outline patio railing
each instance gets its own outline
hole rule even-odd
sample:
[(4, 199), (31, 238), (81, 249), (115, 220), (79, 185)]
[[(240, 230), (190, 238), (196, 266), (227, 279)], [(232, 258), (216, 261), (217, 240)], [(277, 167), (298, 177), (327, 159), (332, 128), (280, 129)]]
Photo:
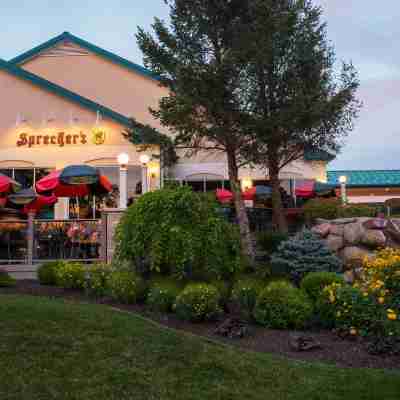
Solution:
[(0, 264), (18, 264), (25, 263), (27, 259), (28, 249), (28, 222), (19, 220), (8, 220), (6, 221), (0, 221)]

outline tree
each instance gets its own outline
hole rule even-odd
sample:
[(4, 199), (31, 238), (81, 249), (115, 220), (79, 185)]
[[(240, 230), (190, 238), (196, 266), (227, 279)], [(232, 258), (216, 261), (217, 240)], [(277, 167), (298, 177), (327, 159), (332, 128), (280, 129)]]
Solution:
[(351, 63), (343, 63), (341, 70), (336, 67), (335, 53), (327, 38), (326, 31), (326, 24), (321, 21), (322, 9), (312, 4), (312, 0), (248, 0), (246, 9), (241, 16), (242, 51), (238, 52), (247, 64), (245, 73), (248, 84), (242, 94), (245, 103), (249, 105), (246, 122), (248, 131), (256, 135), (255, 146), (249, 149), (248, 157), (256, 163), (267, 167), (273, 192), (272, 196), (274, 221), (279, 230), (287, 231), (287, 224), (283, 213), (280, 192), (279, 174), (281, 169), (290, 163), (305, 156), (309, 152), (330, 153), (335, 154), (339, 151), (342, 140), (353, 128), (353, 120), (357, 115), (361, 105), (356, 98), (356, 92), (359, 85), (356, 71)]
[(144, 64), (161, 77), (161, 81), (170, 91), (168, 96), (161, 99), (158, 109), (150, 111), (162, 124), (176, 132), (175, 145), (186, 150), (190, 154), (200, 151), (216, 151), (225, 154), (228, 165), (229, 175), (241, 235), (242, 253), (251, 260), (255, 259), (247, 215), (241, 193), (239, 178), (239, 169), (248, 163), (249, 146), (252, 147), (253, 135), (242, 130), (243, 119), (247, 118), (243, 110), (241, 93), (246, 82), (243, 65), (239, 61), (237, 50), (243, 48), (238, 42), (242, 38), (236, 33), (241, 27), (241, 15), (246, 9), (243, 0), (165, 0), (170, 7), (171, 26), (156, 18), (153, 26), (154, 36), (140, 28), (137, 35), (138, 43), (144, 55)]

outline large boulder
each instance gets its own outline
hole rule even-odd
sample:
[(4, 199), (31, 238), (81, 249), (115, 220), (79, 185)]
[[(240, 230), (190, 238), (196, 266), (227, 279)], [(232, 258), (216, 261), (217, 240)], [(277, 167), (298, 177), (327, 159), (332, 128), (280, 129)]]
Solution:
[(341, 224), (340, 225), (336, 224), (332, 224), (330, 228), (330, 234), (333, 235), (339, 236), (343, 236), (344, 232), (344, 229), (345, 225)]
[(320, 237), (322, 238), (326, 238), (329, 235), (331, 226), (329, 223), (324, 223), (313, 227), (312, 230), (312, 232), (316, 234)]
[(361, 247), (353, 246), (348, 246), (350, 247), (345, 247), (340, 253), (340, 257), (341, 257), (345, 265), (345, 266), (353, 268), (353, 267), (357, 267), (361, 266), (362, 263), (365, 258), (372, 258), (374, 257), (374, 253), (368, 250)]
[(330, 235), (326, 238), (325, 243), (325, 244), (331, 251), (336, 252), (337, 252), (340, 250), (344, 247), (344, 242), (343, 237), (334, 235)]
[(344, 230), (343, 234), (346, 245), (355, 245), (360, 244), (363, 236), (365, 232), (365, 228), (363, 226), (361, 222), (356, 222), (354, 223), (348, 224), (344, 226)]
[(385, 246), (387, 240), (385, 235), (383, 231), (375, 229), (365, 230), (360, 242), (369, 248), (374, 249), (380, 248)]
[(388, 221), (385, 231), (386, 234), (397, 243), (400, 243), (400, 221), (392, 219)]
[(331, 223), (337, 225), (343, 225), (351, 223), (357, 222), (357, 219), (355, 218), (340, 218), (338, 219), (332, 220)]
[(385, 229), (388, 223), (388, 221), (382, 218), (373, 218), (375, 219), (370, 219), (364, 222), (364, 224), (363, 224), (366, 229), (372, 229), (381, 230)]

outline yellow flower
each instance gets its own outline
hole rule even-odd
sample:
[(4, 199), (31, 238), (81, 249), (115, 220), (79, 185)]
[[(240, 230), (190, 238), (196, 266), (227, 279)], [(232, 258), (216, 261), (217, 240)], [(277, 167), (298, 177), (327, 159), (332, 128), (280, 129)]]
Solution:
[(387, 318), (390, 320), (395, 320), (397, 319), (397, 315), (395, 311), (391, 309), (388, 309), (387, 312)]
[(385, 300), (384, 297), (379, 297), (378, 300), (379, 304), (383, 304)]

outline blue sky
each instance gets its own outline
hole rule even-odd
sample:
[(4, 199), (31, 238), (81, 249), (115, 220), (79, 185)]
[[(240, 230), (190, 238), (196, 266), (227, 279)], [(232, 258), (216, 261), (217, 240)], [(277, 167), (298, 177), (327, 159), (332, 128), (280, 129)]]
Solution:
[[(353, 131), (347, 140), (341, 155), (331, 164), (330, 169), (400, 169), (400, 129), (397, 117), (400, 107), (400, 56), (396, 39), (400, 37), (400, 3), (396, 0), (386, 0), (382, 2), (371, 0), (315, 0), (315, 3), (324, 7), (324, 17), (328, 23), (328, 36), (335, 46), (338, 59), (352, 60), (360, 73), (361, 85), (358, 96), (364, 103), (364, 107)], [(142, 63), (142, 57), (134, 36), (138, 25), (149, 29), (154, 16), (167, 19), (168, 10), (163, 0), (63, 0), (59, 1), (49, 0), (2, 0), (0, 7), (0, 26), (2, 26), (0, 53), (0, 58), (9, 59), (65, 31), (72, 33), (138, 63)]]

